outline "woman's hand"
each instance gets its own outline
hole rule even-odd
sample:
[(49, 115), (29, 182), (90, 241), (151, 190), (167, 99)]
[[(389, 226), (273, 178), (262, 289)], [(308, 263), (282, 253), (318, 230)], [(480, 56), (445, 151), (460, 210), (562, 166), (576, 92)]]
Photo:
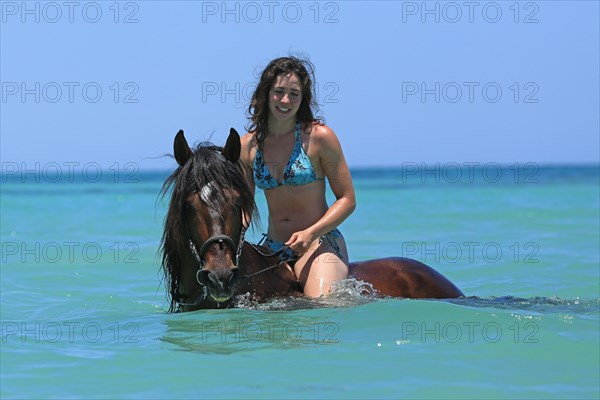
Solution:
[(312, 242), (316, 239), (312, 233), (308, 230), (299, 231), (292, 234), (289, 240), (285, 243), (296, 255), (301, 256), (306, 253), (309, 249)]

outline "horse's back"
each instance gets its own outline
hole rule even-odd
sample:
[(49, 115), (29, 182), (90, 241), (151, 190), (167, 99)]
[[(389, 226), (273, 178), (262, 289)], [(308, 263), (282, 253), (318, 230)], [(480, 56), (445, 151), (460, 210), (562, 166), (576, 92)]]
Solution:
[(450, 298), (455, 298), (465, 295), (451, 281), (432, 268), (416, 260), (398, 257), (392, 257), (351, 263), (349, 269), (349, 277), (371, 283), (378, 294), (388, 296), (410, 298), (435, 298), (439, 299)]

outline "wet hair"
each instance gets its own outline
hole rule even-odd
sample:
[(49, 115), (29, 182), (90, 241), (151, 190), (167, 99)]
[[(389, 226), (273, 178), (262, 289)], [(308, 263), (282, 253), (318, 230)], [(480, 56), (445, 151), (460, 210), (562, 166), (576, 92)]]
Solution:
[(292, 72), (297, 75), (301, 83), (302, 100), (297, 113), (297, 119), (302, 125), (312, 127), (313, 123), (324, 123), (321, 117), (315, 117), (315, 113), (319, 111), (314, 89), (314, 66), (308, 59), (301, 59), (293, 56), (276, 58), (270, 62), (261, 74), (260, 80), (252, 96), (250, 104), (248, 108), (249, 121), (246, 128), (249, 132), (254, 131), (259, 145), (261, 145), (267, 134), (269, 110), (268, 106), (269, 102), (270, 92), (278, 76), (282, 75), (286, 75)]

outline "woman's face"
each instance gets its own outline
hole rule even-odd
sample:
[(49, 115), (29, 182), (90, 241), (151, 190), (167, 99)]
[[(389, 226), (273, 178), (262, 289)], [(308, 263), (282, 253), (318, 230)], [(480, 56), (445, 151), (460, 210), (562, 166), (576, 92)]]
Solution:
[(270, 117), (277, 119), (275, 120), (284, 121), (293, 118), (294, 121), (302, 100), (302, 88), (301, 83), (298, 77), (295, 73), (291, 72), (290, 73), (277, 76), (269, 95), (269, 103)]

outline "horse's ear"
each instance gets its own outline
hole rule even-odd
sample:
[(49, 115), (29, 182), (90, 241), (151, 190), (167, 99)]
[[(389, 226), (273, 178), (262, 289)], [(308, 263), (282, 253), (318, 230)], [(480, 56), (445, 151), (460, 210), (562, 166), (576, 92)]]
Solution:
[(233, 163), (236, 163), (239, 159), (241, 151), (241, 143), (239, 135), (235, 129), (231, 127), (229, 136), (224, 147), (222, 151), (222, 155), (228, 160)]
[(193, 153), (188, 144), (186, 139), (185, 139), (183, 130), (179, 130), (175, 137), (174, 142), (174, 153), (177, 163), (181, 166), (185, 165), (187, 161), (193, 154)]

